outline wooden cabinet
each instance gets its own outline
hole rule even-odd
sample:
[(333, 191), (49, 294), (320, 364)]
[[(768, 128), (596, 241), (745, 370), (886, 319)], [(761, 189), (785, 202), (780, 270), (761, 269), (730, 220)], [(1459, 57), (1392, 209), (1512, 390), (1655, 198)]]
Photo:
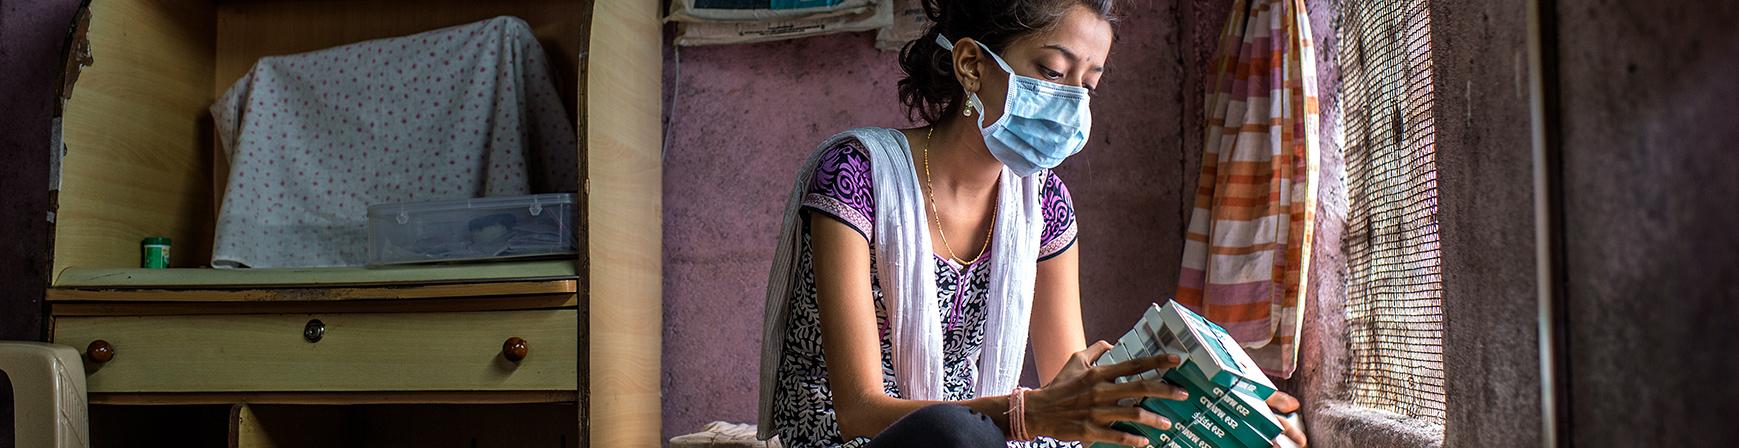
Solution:
[[(47, 290), (52, 341), (77, 347), (107, 346), (87, 357), (95, 445), (138, 444), (137, 434), (186, 435), (225, 431), (232, 446), (458, 445), (499, 436), (543, 446), (654, 446), (659, 443), (660, 221), (661, 24), (658, 3), (635, 0), (96, 0), (90, 3), (89, 46), (94, 63), (80, 70), (60, 122), (67, 150), (57, 167), (52, 289)], [(582, 211), (581, 255), (562, 261), (412, 268), (221, 271), (197, 268), (210, 254), (215, 213), (228, 179), (207, 108), (258, 59), (477, 21), (501, 15), (524, 18), (544, 48), (577, 133)], [(138, 270), (138, 241), (148, 235), (174, 238), (174, 270)], [(541, 425), (518, 433), (472, 433), (466, 422)], [(426, 425), (391, 423), (407, 417)]]
[[(63, 274), (63, 285), (50, 292), (53, 340), (84, 349), (90, 400), (95, 407), (230, 407), (227, 421), (181, 419), (162, 423), (135, 415), (93, 422), (93, 439), (101, 446), (138, 432), (135, 425), (184, 426), (187, 431), (226, 431), (232, 446), (414, 446), (480, 439), (499, 445), (581, 445), (581, 361), (589, 351), (579, 327), (585, 321), (572, 262), (500, 263), (493, 269), (441, 280), (407, 280), (424, 276), (427, 270), (372, 271), (376, 284), (309, 285), (320, 281), (372, 274), (363, 269), (209, 272), (194, 270), (76, 270)], [(241, 277), (270, 284), (233, 287)], [(396, 423), (394, 416), (412, 416), (424, 423)], [(541, 280), (510, 277), (514, 273), (539, 273)], [(449, 421), (449, 427), (431, 431), (429, 421)]]

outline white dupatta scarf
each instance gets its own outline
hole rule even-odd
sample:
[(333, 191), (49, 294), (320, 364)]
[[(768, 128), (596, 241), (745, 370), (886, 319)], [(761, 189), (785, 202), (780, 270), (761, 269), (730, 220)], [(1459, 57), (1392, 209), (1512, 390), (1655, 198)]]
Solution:
[[(925, 204), (907, 140), (898, 129), (858, 128), (827, 138), (802, 166), (785, 208), (781, 237), (769, 278), (765, 312), (759, 408), (759, 437), (764, 440), (774, 435), (772, 417), (778, 368), (782, 360), (790, 299), (800, 280), (796, 267), (802, 239), (799, 208), (821, 153), (845, 139), (857, 139), (871, 156), (875, 210), (872, 247), (890, 324), (896, 380), (905, 399), (941, 400), (944, 388), (943, 333)], [(998, 187), (998, 211), (990, 256), (990, 279), (984, 344), (975, 389), (978, 396), (1005, 394), (1017, 385), (1024, 361), (1041, 234), (1045, 225), (1039, 200), (1045, 172), (1020, 179), (1004, 168)]]

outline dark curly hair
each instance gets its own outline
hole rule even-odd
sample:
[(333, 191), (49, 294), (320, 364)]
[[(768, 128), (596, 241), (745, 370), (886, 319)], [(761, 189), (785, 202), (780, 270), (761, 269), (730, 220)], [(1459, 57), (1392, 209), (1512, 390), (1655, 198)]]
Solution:
[(923, 0), (924, 11), (933, 24), (923, 36), (905, 45), (900, 52), (900, 64), (906, 76), (897, 84), (900, 101), (908, 108), (908, 118), (921, 120), (927, 124), (934, 124), (947, 114), (957, 111), (964, 99), (963, 91), (953, 72), (952, 53), (935, 42), (938, 33), (950, 39), (973, 38), (1001, 54), (1008, 44), (1022, 37), (1048, 29), (1056, 24), (1072, 6), (1081, 5), (1114, 25), (1118, 22), (1114, 12), (1115, 0)]

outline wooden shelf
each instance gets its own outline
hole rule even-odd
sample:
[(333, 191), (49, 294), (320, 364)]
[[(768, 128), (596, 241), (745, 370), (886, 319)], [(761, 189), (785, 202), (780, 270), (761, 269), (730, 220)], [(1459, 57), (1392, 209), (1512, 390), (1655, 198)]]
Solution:
[(562, 294), (494, 297), (484, 299), (468, 298), (440, 298), (397, 300), (369, 300), (326, 302), (61, 302), (51, 303), (51, 312), (57, 317), (110, 316), (214, 315), (219, 314), (309, 314), (332, 313), (411, 313), (499, 311), (553, 309), (575, 309), (578, 304), (577, 294)]
[[(53, 289), (46, 293), (54, 321), (118, 321), (121, 316), (156, 322), (271, 315), (341, 313), (458, 313), (558, 309), (574, 315), (575, 390), (526, 392), (520, 385), (489, 392), (481, 381), (447, 392), (329, 393), (268, 389), (245, 393), (93, 393), (93, 433), (115, 445), (211, 445), (192, 438), (222, 428), (230, 403), (324, 404), (573, 403), (577, 413), (550, 416), (550, 425), (580, 422), (558, 446), (653, 446), (660, 443), (659, 351), (661, 330), (660, 147), (661, 12), (657, 3), (634, 0), (521, 0), (509, 2), (364, 0), (278, 1), (165, 0), (145, 2), (94, 2), (89, 38), (97, 63), (83, 69), (77, 91), (66, 106), (62, 126), (66, 146), (54, 226)], [(502, 14), (525, 17), (545, 49), (564, 101), (577, 127), (584, 231), (579, 234), (581, 252), (570, 261), (429, 266), (378, 269), (162, 270), (89, 268), (136, 264), (138, 240), (155, 234), (175, 239), (173, 266), (195, 266), (210, 253), (213, 223), (228, 176), (208, 112), (213, 100), (262, 56), (286, 54), (469, 22)], [(429, 437), (403, 440), (399, 445), (424, 446), (471, 437), (457, 432), (477, 426), (382, 413)], [(257, 416), (286, 422), (282, 409), (263, 409)], [(135, 362), (140, 354), (135, 344), (115, 362)], [(471, 416), (439, 405), (435, 416)], [(364, 437), (358, 446), (391, 446)], [(164, 372), (187, 372), (194, 368), (175, 365)], [(133, 406), (209, 403), (217, 406)]]
[(429, 299), (439, 298), (524, 296), (541, 295), (570, 295), (576, 292), (576, 280), (547, 280), (541, 281), (468, 283), (450, 284), (324, 288), (313, 287), (291, 288), (193, 289), (81, 289), (55, 288), (47, 291), (46, 298), (50, 302), (312, 302)]
[(493, 281), (574, 279), (578, 277), (575, 261), (570, 260), (486, 263), (368, 268), (359, 267), (264, 269), (206, 269), (68, 268), (61, 272), (53, 284), (58, 289), (216, 288), (354, 286), (418, 284), (469, 283)]

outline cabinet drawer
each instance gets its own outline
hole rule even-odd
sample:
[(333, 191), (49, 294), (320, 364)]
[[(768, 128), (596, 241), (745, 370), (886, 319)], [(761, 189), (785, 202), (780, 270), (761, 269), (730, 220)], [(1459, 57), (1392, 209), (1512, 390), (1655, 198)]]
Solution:
[[(577, 313), (574, 309), (444, 313), (310, 314), (99, 317), (67, 317), (54, 320), (54, 341), (82, 348), (99, 339), (113, 347), (112, 359), (89, 369), (88, 384), (91, 392), (412, 391), (575, 390), (577, 382)], [(524, 340), (528, 349), (520, 362), (510, 362), (503, 353), (505, 340), (516, 337)], [(303, 333), (312, 320), (319, 320), (324, 329), (317, 342), (309, 342)]]

